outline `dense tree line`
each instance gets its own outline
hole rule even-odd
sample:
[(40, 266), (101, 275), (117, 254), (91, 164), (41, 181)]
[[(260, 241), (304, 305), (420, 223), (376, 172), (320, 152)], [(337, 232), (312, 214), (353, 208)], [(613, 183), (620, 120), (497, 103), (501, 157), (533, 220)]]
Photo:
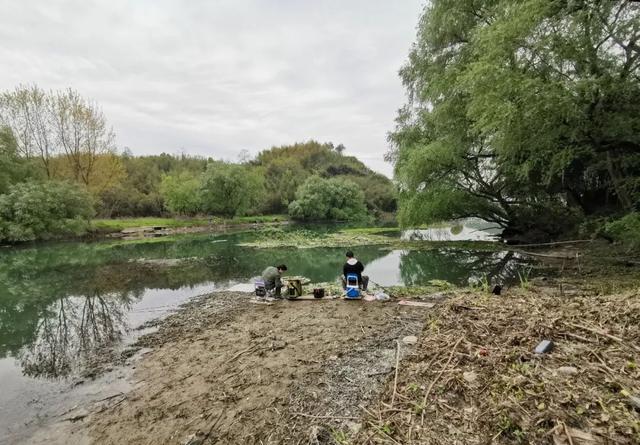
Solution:
[(406, 225), (475, 215), (505, 228), (505, 236), (551, 238), (573, 231), (586, 219), (629, 214), (637, 221), (640, 199), (640, 4), (628, 1), (470, 0), (432, 0), (419, 21), (417, 40), (400, 74), (411, 99), (398, 116), (396, 129), (391, 135), (393, 149), (389, 152), (400, 188), (399, 220)]
[(331, 143), (320, 143), (313, 141), (299, 143), (287, 146), (275, 147), (262, 152), (250, 163), (264, 169), (265, 184), (270, 203), (267, 212), (278, 213), (286, 210), (289, 204), (294, 200), (297, 189), (311, 176), (318, 176), (322, 178), (331, 178), (338, 177), (356, 184), (364, 193), (365, 202), (368, 210), (375, 214), (382, 212), (393, 212), (396, 208), (396, 202), (395, 191), (388, 178), (371, 170), (355, 157), (344, 155), (346, 148), (341, 144), (335, 146)]
[(276, 147), (263, 151), (254, 159), (246, 159), (243, 163), (235, 164), (209, 160), (203, 172), (193, 171), (181, 171), (163, 176), (160, 188), (168, 209), (177, 214), (190, 215), (201, 213), (232, 217), (237, 215), (287, 213), (293, 218), (304, 220), (357, 220), (395, 210), (395, 190), (389, 179), (372, 171), (354, 157), (343, 155), (344, 146), (311, 141), (288, 146)]
[[(188, 201), (194, 199), (193, 194), (175, 208), (169, 204), (176, 202), (175, 191), (163, 189), (162, 184), (167, 176), (179, 178), (187, 182), (205, 171), (208, 162), (205, 158), (182, 155), (172, 155), (164, 153), (159, 155), (143, 156), (133, 156), (129, 150), (125, 150), (120, 159), (123, 171), (121, 179), (108, 188), (100, 192), (98, 199), (98, 214), (103, 217), (161, 216), (173, 214), (180, 215), (198, 213), (200, 209), (191, 207)], [(182, 184), (186, 188), (190, 184)]]
[(312, 141), (264, 150), (253, 160), (246, 153), (241, 162), (233, 163), (195, 156), (162, 154), (150, 156), (134, 156), (127, 148), (120, 154), (115, 146), (113, 133), (99, 107), (72, 90), (46, 92), (35, 86), (22, 86), (0, 94), (0, 241), (22, 241), (86, 232), (91, 217), (178, 216), (215, 215), (230, 218), (235, 216), (286, 213), (297, 219), (363, 219), (395, 210), (395, 191), (389, 179), (372, 171), (354, 157), (344, 155), (345, 146)]

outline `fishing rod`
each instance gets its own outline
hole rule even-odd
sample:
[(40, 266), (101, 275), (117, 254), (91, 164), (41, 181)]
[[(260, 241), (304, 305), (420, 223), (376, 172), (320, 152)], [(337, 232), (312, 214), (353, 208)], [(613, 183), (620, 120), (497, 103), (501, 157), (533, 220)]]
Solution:
[(374, 281), (369, 278), (369, 282), (380, 288), (388, 295), (393, 298), (396, 298), (396, 296), (391, 293), (388, 289), (378, 283)]

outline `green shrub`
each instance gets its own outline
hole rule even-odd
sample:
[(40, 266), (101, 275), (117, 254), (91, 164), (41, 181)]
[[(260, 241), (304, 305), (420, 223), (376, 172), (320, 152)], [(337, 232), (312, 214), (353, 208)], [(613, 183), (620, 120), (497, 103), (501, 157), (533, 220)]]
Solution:
[(103, 218), (110, 218), (133, 217), (137, 215), (158, 216), (162, 216), (164, 212), (164, 200), (159, 192), (142, 193), (137, 188), (121, 184), (117, 184), (112, 187), (105, 189), (100, 193), (96, 208), (98, 215)]
[(0, 195), (0, 241), (10, 242), (27, 241), (39, 239), (48, 239), (68, 235), (80, 235), (86, 232), (89, 224), (89, 220), (94, 214), (92, 198), (88, 191), (80, 186), (63, 182), (49, 181), (45, 183), (32, 181), (11, 185), (5, 195)]
[(632, 212), (619, 219), (618, 219), (606, 224), (604, 228), (605, 233), (616, 241), (628, 246), (633, 249), (640, 249), (640, 212)]
[(365, 200), (368, 210), (374, 212), (394, 212), (397, 208), (397, 202), (395, 188), (389, 179), (382, 175), (378, 174), (370, 174), (368, 175), (354, 175), (344, 176), (344, 178), (354, 182), (363, 190), (365, 196)]
[(20, 182), (36, 177), (37, 172), (31, 162), (18, 156), (17, 149), (17, 144), (14, 136), (11, 130), (7, 127), (0, 126), (0, 195), (6, 193), (11, 185)]
[(264, 179), (255, 171), (250, 170), (247, 166), (243, 165), (220, 162), (210, 162), (202, 176), (202, 182), (200, 193), (204, 211), (209, 214), (218, 215), (228, 218), (247, 215), (257, 208), (264, 199)]
[(199, 177), (188, 171), (183, 171), (176, 174), (164, 176), (161, 183), (160, 190), (165, 203), (167, 207), (172, 213), (182, 215), (194, 215), (201, 211), (202, 203), (200, 196), (200, 189), (202, 185)]
[(366, 207), (364, 194), (360, 187), (351, 181), (338, 178), (323, 179), (317, 176), (311, 176), (296, 190), (296, 200), (289, 205), (289, 214), (293, 219), (302, 220), (323, 220), (344, 221), (365, 220), (369, 218)]

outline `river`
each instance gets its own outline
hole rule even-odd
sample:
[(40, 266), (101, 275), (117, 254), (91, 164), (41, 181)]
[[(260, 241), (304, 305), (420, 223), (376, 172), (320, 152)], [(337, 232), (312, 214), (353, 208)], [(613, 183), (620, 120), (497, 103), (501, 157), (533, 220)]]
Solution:
[[(268, 265), (284, 263), (289, 266), (289, 273), (308, 277), (314, 282), (337, 281), (344, 259), (344, 248), (298, 248), (260, 249), (238, 247), (237, 243), (254, 239), (255, 233), (248, 231), (240, 233), (202, 234), (134, 241), (68, 242), (44, 243), (0, 249), (0, 438), (0, 442), (19, 434), (21, 429), (34, 428), (51, 414), (51, 406), (78, 381), (89, 363), (115, 347), (129, 343), (142, 331), (135, 329), (147, 321), (163, 316), (193, 296), (228, 288), (238, 284), (248, 284)], [(513, 252), (447, 248), (422, 251), (390, 250), (377, 246), (361, 246), (354, 250), (373, 280), (383, 286), (397, 285), (418, 286), (435, 279), (462, 285), (486, 276), (504, 281), (513, 278), (524, 264)], [(415, 239), (447, 239), (447, 230), (451, 235), (448, 239), (483, 239), (490, 238), (492, 234), (465, 226), (391, 235)]]

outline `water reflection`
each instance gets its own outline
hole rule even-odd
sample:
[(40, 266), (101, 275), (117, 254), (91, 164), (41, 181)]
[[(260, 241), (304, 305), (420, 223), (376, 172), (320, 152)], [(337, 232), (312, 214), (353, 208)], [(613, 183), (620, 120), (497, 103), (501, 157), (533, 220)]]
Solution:
[[(130, 325), (132, 306), (144, 306), (146, 311), (154, 311), (157, 305), (165, 305), (168, 299), (195, 295), (190, 289), (213, 283), (218, 285), (246, 281), (261, 272), (266, 265), (287, 262), (293, 273), (307, 276), (317, 281), (329, 281), (335, 279), (343, 261), (343, 249), (316, 249), (312, 250), (284, 249), (271, 250), (238, 248), (232, 236), (225, 242), (208, 235), (182, 238), (165, 242), (135, 243), (66, 243), (0, 251), (0, 357), (17, 357), (23, 373), (32, 376), (51, 378), (66, 376), (79, 370), (86, 362), (121, 340)], [(363, 260), (368, 262), (387, 254), (375, 248), (363, 249), (360, 253)]]
[(33, 334), (34, 340), (21, 349), (18, 355), (24, 374), (34, 377), (46, 377), (50, 378), (66, 376), (77, 370), (98, 354), (121, 340), (128, 327), (126, 321), (126, 313), (130, 306), (131, 300), (127, 295), (101, 295), (97, 293), (91, 296), (62, 298), (49, 305), (39, 318), (38, 323)]
[(419, 229), (407, 230), (402, 233), (402, 239), (414, 241), (497, 241), (502, 229), (496, 226), (475, 218), (469, 218), (441, 227), (437, 227), (425, 229)]
[[(170, 302), (193, 295), (210, 290), (212, 286), (248, 282), (268, 265), (286, 263), (292, 274), (305, 276), (316, 282), (335, 281), (339, 275), (344, 259), (344, 249), (329, 248), (307, 249), (262, 249), (240, 248), (236, 245), (244, 235), (226, 235), (222, 238), (211, 235), (200, 235), (143, 243), (66, 243), (0, 251), (0, 358), (17, 357), (23, 373), (32, 376), (52, 378), (73, 374), (95, 355), (119, 342), (136, 319), (132, 315), (132, 308), (154, 311)], [(508, 252), (480, 252), (467, 249), (443, 249), (424, 251), (385, 251), (373, 245), (355, 248), (356, 255), (366, 264), (368, 274), (381, 285), (424, 285), (434, 279), (446, 280), (459, 285), (466, 285), (468, 280), (488, 276), (490, 280), (507, 281), (521, 265), (521, 259)]]
[(485, 280), (490, 283), (508, 283), (516, 276), (523, 263), (523, 258), (511, 251), (487, 252), (481, 252), (463, 249), (441, 249), (429, 255), (420, 255), (420, 252), (403, 252), (400, 259), (400, 271), (404, 285), (419, 285), (434, 279), (445, 279), (458, 285), (465, 285), (471, 282), (481, 282)]
[(439, 249), (427, 251), (392, 251), (386, 256), (373, 261), (367, 265), (367, 272), (373, 281), (384, 286), (398, 285), (417, 286), (427, 285), (431, 280), (445, 280), (459, 286), (465, 286), (473, 282), (483, 282), (507, 284), (513, 282), (518, 273), (525, 265), (525, 259), (514, 253), (505, 251), (495, 252), (486, 252), (463, 249)]

